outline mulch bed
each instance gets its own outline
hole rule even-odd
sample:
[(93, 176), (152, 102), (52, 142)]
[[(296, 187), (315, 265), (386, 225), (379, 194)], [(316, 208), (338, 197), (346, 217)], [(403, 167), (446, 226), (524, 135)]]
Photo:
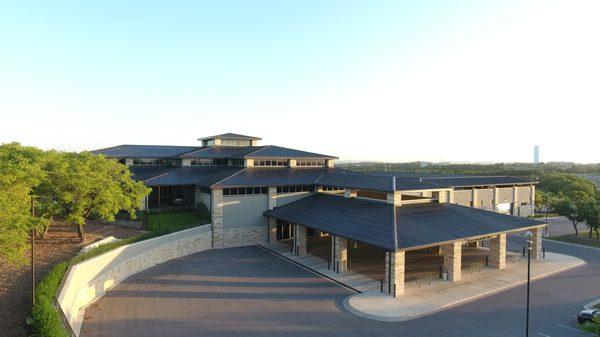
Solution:
[[(8, 337), (26, 337), (28, 333), (28, 328), (25, 322), (31, 307), (31, 272), (30, 265), (16, 266), (7, 262), (0, 258), (0, 335)], [(68, 259), (75, 255), (82, 247), (76, 228), (56, 220), (45, 239), (36, 238), (35, 254), (36, 262), (36, 280), (39, 281), (50, 269), (54, 264)], [(86, 234), (86, 245), (105, 237), (112, 236), (119, 238), (126, 238), (138, 235), (141, 231), (131, 228), (126, 228), (97, 221), (90, 221), (85, 225)], [(30, 251), (27, 250), (27, 261), (30, 261)]]

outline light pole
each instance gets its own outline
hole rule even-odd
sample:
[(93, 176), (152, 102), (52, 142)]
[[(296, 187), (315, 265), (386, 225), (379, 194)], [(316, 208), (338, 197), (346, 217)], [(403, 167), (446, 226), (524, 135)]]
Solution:
[[(35, 254), (35, 227), (32, 223), (31, 230), (31, 276), (32, 298), (32, 310), (35, 305)], [(31, 196), (31, 215), (34, 220), (35, 218), (35, 196)]]
[(527, 286), (526, 309), (526, 332), (525, 337), (529, 337), (529, 326), (530, 306), (530, 283), (531, 265), (531, 261), (532, 239), (531, 241), (532, 235), (528, 230), (525, 234), (527, 246)]

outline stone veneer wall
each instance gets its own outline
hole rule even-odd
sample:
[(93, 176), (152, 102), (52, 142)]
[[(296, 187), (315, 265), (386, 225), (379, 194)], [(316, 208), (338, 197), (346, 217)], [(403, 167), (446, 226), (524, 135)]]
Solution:
[(74, 334), (79, 337), (85, 308), (102, 296), (109, 290), (130, 276), (168, 260), (207, 250), (212, 248), (211, 225), (205, 225), (120, 247), (98, 256), (70, 267), (63, 280), (57, 296), (57, 302)]
[(224, 240), (223, 238), (224, 247), (249, 246), (247, 245), (263, 244), (267, 243), (268, 226), (264, 225), (265, 226), (252, 227), (248, 227), (225, 229), (223, 233)]

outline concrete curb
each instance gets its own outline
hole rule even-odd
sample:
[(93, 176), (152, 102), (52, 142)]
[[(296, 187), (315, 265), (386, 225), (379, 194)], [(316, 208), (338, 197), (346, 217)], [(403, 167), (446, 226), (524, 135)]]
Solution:
[(585, 245), (578, 244), (566, 242), (558, 240), (555, 240), (551, 238), (544, 238), (544, 240), (546, 240), (562, 244), (567, 245), (576, 246), (576, 247), (592, 249), (592, 250), (596, 250), (600, 251), (600, 248), (596, 247), (589, 246)]
[(600, 304), (600, 299), (596, 300), (585, 305), (584, 304), (584, 309), (588, 310), (590, 309), (594, 309), (595, 306), (599, 304)]
[[(500, 288), (485, 292), (435, 308), (429, 311), (413, 315), (403, 316), (382, 316), (366, 313), (352, 306), (349, 301), (354, 295), (347, 297), (343, 302), (344, 307), (349, 311), (356, 315), (364, 318), (387, 322), (400, 322), (407, 321), (426, 316), (432, 314), (473, 301), (498, 293), (526, 284), (526, 279)], [(559, 269), (549, 273), (536, 276), (531, 279), (532, 282), (570, 270), (588, 264), (583, 260), (571, 266), (570, 266)], [(600, 303), (600, 300), (596, 301)]]

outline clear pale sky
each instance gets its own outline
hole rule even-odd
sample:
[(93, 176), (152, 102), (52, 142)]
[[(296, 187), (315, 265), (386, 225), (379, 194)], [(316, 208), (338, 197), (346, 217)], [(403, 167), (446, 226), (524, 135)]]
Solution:
[(124, 144), (160, 144), (193, 145), (200, 136), (231, 132), (260, 136), (265, 143), (336, 155), (345, 160), (416, 161), (532, 161), (534, 144), (540, 144), (542, 161), (600, 162), (600, 1), (397, 1), (114, 1), (16, 1), (0, 3), (0, 143), (15, 141), (44, 148), (82, 150)]

